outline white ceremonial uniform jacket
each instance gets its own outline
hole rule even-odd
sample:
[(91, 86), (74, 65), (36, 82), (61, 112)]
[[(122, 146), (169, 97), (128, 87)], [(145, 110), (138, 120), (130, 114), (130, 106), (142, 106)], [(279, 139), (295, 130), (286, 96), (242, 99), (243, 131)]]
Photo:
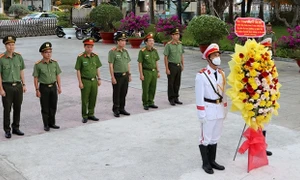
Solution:
[[(226, 84), (225, 74), (221, 69), (217, 69), (217, 81), (214, 74), (215, 70), (213, 69), (208, 65), (207, 67), (203, 69), (196, 75), (195, 84), (196, 103), (197, 109), (197, 114), (199, 119), (206, 118), (206, 120), (222, 119), (226, 117), (227, 113), (227, 98), (225, 94), (225, 90)], [(222, 97), (223, 95), (222, 103), (217, 104), (213, 103), (205, 102), (204, 99), (205, 98), (212, 100), (216, 100), (221, 98), (215, 93), (215, 92), (212, 87), (208, 79), (209, 78), (216, 90)], [(208, 77), (208, 78), (204, 74), (205, 72)]]

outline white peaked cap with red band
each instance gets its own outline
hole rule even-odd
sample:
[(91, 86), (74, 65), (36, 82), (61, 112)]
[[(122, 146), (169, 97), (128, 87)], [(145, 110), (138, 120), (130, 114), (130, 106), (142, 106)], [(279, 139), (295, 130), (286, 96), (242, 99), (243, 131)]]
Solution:
[(206, 50), (204, 52), (202, 56), (203, 59), (208, 59), (208, 56), (213, 53), (218, 52), (220, 53), (218, 44), (214, 43), (213, 43), (211, 44), (210, 44)]
[(266, 38), (260, 42), (262, 43), (261, 44), (267, 47), (271, 47), (272, 45), (272, 39), (270, 38)]

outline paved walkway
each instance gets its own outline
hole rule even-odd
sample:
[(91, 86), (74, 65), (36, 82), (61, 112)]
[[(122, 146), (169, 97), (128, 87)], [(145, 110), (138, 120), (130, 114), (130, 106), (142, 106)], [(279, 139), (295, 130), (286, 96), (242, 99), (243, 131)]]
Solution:
[[(80, 94), (74, 68), (77, 55), (83, 50), (82, 42), (74, 39), (69, 40), (52, 37), (45, 37), (22, 38), (17, 40), (16, 50), (22, 54), (25, 60), (26, 68), (25, 75), (28, 91), (24, 96), (24, 102), (22, 108), (21, 130), (25, 132), (25, 137), (12, 136), (10, 140), (4, 139), (4, 132), (0, 137), (0, 180), (91, 180), (183, 180), (214, 179), (223, 180), (288, 179), (295, 180), (300, 178), (298, 162), (300, 157), (300, 145), (299, 141), (300, 131), (299, 110), (300, 100), (298, 92), (300, 88), (300, 76), (297, 65), (293, 62), (276, 61), (282, 85), (279, 116), (274, 117), (268, 131), (267, 140), (270, 149), (274, 154), (269, 160), (270, 165), (252, 171), (247, 174), (247, 154), (237, 156), (236, 161), (231, 161), (244, 123), (239, 114), (229, 113), (228, 117), (224, 124), (224, 130), (223, 135), (218, 145), (218, 161), (226, 166), (226, 171), (218, 171), (213, 175), (207, 175), (201, 168), (201, 160), (198, 148), (199, 123), (196, 116), (194, 96), (194, 83), (195, 73), (207, 64), (201, 58), (201, 52), (193, 50), (186, 50), (185, 59), (185, 70), (182, 78), (181, 99), (185, 105), (171, 107), (168, 102), (166, 94), (167, 82), (163, 64), (162, 47), (157, 47), (161, 56), (160, 67), (162, 77), (158, 80), (156, 103), (160, 109), (146, 111), (142, 109), (141, 94), (141, 85), (138, 72), (137, 61), (138, 49), (131, 49), (128, 44), (129, 53), (132, 59), (131, 65), (133, 80), (130, 84), (126, 109), (133, 114), (128, 117), (114, 118), (111, 110), (112, 102), (112, 89), (108, 72), (107, 53), (114, 45), (95, 44), (95, 52), (98, 53), (103, 64), (101, 71), (102, 83), (97, 101), (96, 115), (102, 121), (82, 124), (80, 114)], [(35, 96), (35, 89), (33, 85), (32, 71), (34, 63), (42, 57), (37, 51), (44, 41), (51, 41), (53, 45), (53, 58), (58, 60), (63, 71), (62, 78), (63, 93), (59, 97), (57, 117), (57, 124), (62, 127), (58, 130), (44, 132), (40, 112), (39, 101)], [(229, 70), (227, 63), (231, 57), (225, 54), (222, 58), (223, 66), (227, 75)], [(1, 45), (0, 52), (5, 51)]]

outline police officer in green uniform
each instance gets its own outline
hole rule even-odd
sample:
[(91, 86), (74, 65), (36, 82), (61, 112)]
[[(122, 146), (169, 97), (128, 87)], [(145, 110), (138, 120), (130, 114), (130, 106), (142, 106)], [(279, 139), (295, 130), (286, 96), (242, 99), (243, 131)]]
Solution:
[(182, 102), (178, 100), (181, 80), (181, 74), (184, 68), (184, 59), (183, 55), (184, 51), (181, 41), (179, 41), (180, 35), (179, 29), (173, 29), (171, 33), (172, 40), (166, 44), (164, 51), (164, 59), (167, 77), (168, 79), (168, 99), (171, 105), (174, 106), (177, 104), (182, 104)]
[(142, 87), (143, 91), (142, 98), (144, 109), (147, 110), (150, 108), (157, 108), (159, 107), (154, 104), (154, 99), (156, 90), (157, 80), (160, 76), (159, 71), (158, 60), (160, 59), (157, 50), (152, 46), (154, 46), (154, 42), (153, 33), (149, 33), (144, 39), (146, 46), (139, 51), (138, 60), (138, 64), (140, 76), (140, 80), (142, 81)]
[(261, 41), (267, 38), (271, 38), (272, 40), (272, 47), (271, 45), (272, 50), (272, 54), (275, 55), (276, 53), (276, 48), (275, 50), (276, 44), (275, 46), (277, 39), (275, 34), (276, 33), (272, 31), (272, 26), (271, 22), (267, 22), (269, 23), (266, 23), (266, 33), (263, 37), (259, 38), (259, 41)]
[(18, 135), (22, 136), (25, 134), (19, 129), (21, 106), (23, 99), (23, 94), (26, 90), (24, 75), (24, 71), (25, 67), (23, 57), (18, 53), (14, 52), (16, 39), (14, 36), (7, 36), (3, 38), (3, 43), (5, 46), (7, 52), (0, 54), (0, 94), (2, 97), (3, 106), (4, 110), (4, 116), (3, 118), (4, 122), (3, 124), (6, 138), (11, 138), (10, 117), (11, 107), (13, 107), (13, 114), (12, 133)]
[(98, 90), (98, 86), (102, 85), (101, 84), (100, 71), (99, 69), (102, 65), (99, 58), (97, 54), (93, 53), (94, 42), (94, 38), (88, 38), (83, 41), (85, 51), (79, 55), (78, 55), (76, 63), (75, 68), (77, 71), (77, 76), (79, 84), (79, 88), (81, 89), (82, 113), (83, 121), (81, 122), (85, 123), (89, 120), (98, 121), (100, 120), (98, 118), (94, 116), (94, 112), (97, 96)]
[(60, 76), (61, 70), (57, 61), (51, 59), (52, 55), (52, 45), (50, 42), (46, 42), (41, 45), (39, 51), (42, 56), (42, 60), (37, 61), (34, 67), (33, 75), (34, 79), (34, 84), (36, 91), (36, 97), (40, 98), (41, 112), (45, 131), (49, 131), (51, 128), (55, 129), (59, 129), (60, 127), (56, 125), (55, 115), (57, 108), (58, 94), (61, 94), (61, 83)]
[(128, 84), (131, 80), (130, 66), (129, 63), (131, 60), (128, 52), (125, 48), (127, 38), (125, 33), (120, 33), (116, 38), (117, 43), (117, 47), (113, 48), (109, 51), (108, 58), (109, 67), (111, 78), (113, 89), (113, 105), (112, 110), (114, 114), (115, 117), (120, 117), (120, 114), (126, 115), (130, 115), (130, 113), (125, 110), (126, 95), (127, 95), (128, 88)]

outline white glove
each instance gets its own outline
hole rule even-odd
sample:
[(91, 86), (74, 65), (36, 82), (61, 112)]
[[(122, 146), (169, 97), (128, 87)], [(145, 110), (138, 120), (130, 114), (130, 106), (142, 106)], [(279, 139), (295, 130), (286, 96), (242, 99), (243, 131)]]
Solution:
[(205, 118), (199, 118), (199, 121), (202, 123), (206, 123), (207, 121), (208, 120), (204, 117)]

